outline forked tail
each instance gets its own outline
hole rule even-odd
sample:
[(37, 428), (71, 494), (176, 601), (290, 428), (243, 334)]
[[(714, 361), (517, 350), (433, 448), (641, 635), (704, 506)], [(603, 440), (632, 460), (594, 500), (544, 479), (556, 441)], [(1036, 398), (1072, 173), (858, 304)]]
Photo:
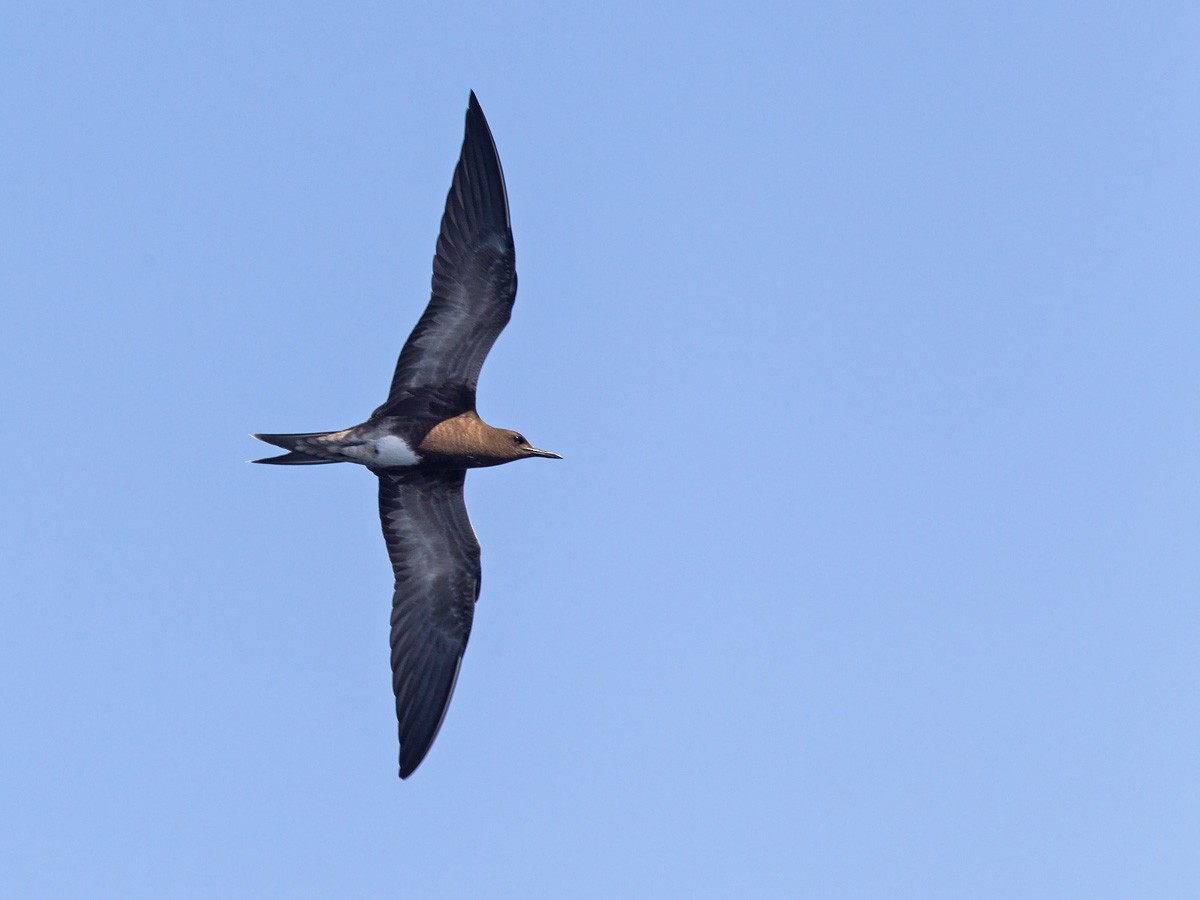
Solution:
[(317, 432), (315, 433), (281, 434), (252, 434), (254, 438), (285, 450), (291, 451), (282, 455), (264, 458), (250, 461), (255, 463), (281, 465), (310, 465), (337, 462), (337, 460), (324, 459), (303, 451), (295, 449), (297, 443), (306, 439), (323, 436), (329, 432)]

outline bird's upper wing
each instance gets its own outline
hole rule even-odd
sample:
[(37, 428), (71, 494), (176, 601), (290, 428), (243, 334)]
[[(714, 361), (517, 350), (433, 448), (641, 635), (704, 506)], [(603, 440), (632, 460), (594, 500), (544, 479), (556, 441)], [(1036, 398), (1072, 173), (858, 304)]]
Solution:
[(434, 392), (441, 416), (473, 408), (475, 390), (481, 366), (494, 341), (509, 320), (516, 291), (515, 254), (503, 174), (491, 132), (473, 91), (466, 115), (465, 136), (444, 211), (433, 266), (431, 299), (399, 355), (388, 399), (376, 412), (383, 415), (429, 414), (420, 407), (427, 393)]
[(390, 643), (400, 745), (400, 778), (406, 778), (421, 763), (438, 732), (449, 704), (467, 642), (480, 585), (480, 548), (467, 514), (463, 496), (465, 470), (441, 472), (412, 471), (396, 475), (380, 474), (379, 504), (382, 526), (395, 577)]

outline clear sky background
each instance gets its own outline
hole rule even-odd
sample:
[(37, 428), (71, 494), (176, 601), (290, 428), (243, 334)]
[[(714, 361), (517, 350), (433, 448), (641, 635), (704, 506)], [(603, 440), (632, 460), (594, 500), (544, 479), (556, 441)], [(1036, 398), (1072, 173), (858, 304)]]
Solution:
[[(1194, 3), (617, 3), (598, 4), (5, 4), (0, 10), (0, 276), (4, 542), (0, 642), (0, 888), (7, 897), (434, 897), (1193, 898), (1200, 895), (1200, 540), (1199, 11)], [(400, 783), (387, 653), (391, 583), (370, 474), (352, 466), (273, 470), (244, 464), (265, 451), (248, 432), (328, 430), (360, 422), (384, 397), (398, 350), (427, 300), (434, 241), (472, 87), (489, 117), (507, 174), (521, 285), (514, 317), (483, 370), (480, 413), (565, 456), (471, 474), (467, 501), (484, 550), (483, 593), (454, 703), (425, 765)]]

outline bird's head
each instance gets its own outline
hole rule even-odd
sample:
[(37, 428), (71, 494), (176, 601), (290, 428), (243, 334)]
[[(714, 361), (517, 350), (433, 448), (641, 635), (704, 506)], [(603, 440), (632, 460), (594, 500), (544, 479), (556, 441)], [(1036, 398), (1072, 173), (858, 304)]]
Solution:
[(563, 459), (559, 454), (533, 447), (523, 435), (518, 432), (506, 429), (497, 429), (501, 434), (508, 445), (508, 457), (513, 460), (530, 457), (540, 457), (554, 459)]

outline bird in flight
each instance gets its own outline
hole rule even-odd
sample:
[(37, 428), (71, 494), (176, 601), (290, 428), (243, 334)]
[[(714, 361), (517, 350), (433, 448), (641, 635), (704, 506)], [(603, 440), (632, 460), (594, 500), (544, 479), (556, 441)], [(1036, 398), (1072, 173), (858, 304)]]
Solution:
[(399, 737), (399, 776), (406, 779), (424, 759), (445, 717), (467, 643), (480, 587), (480, 549), (462, 497), (466, 470), (535, 457), (561, 459), (557, 454), (534, 448), (520, 432), (488, 426), (476, 413), (476, 387), (483, 360), (510, 317), (516, 291), (515, 254), (504, 179), (494, 140), (474, 92), (470, 93), (463, 144), (445, 206), (433, 262), (432, 297), (400, 353), (387, 400), (363, 423), (341, 431), (292, 434), (256, 434), (252, 436), (289, 452), (254, 462), (279, 465), (305, 465), (347, 462), (362, 464), (378, 477), (380, 518), (395, 577), (390, 637), (391, 661)]

